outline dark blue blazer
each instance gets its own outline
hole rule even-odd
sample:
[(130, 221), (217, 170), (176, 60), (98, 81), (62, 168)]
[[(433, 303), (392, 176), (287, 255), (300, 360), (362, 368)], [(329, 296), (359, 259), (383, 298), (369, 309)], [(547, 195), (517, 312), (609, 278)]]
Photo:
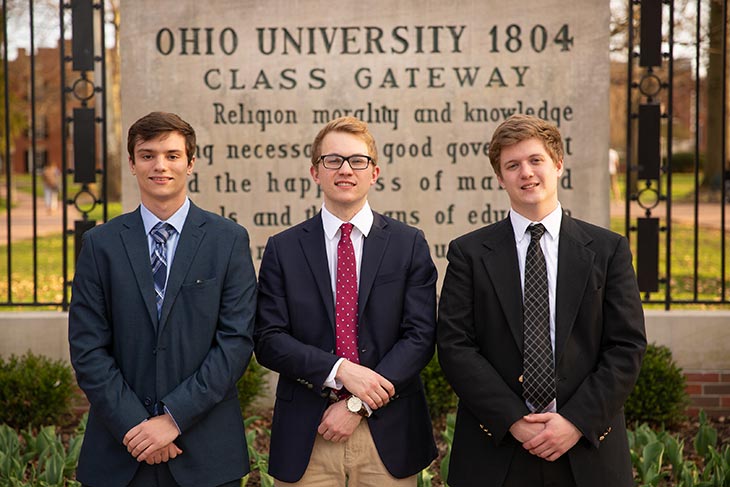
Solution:
[[(560, 231), (556, 295), (555, 353), (557, 390), (557, 412), (574, 424), (584, 435), (567, 454), (577, 487), (628, 487), (633, 485), (632, 474), (623, 410), (623, 405), (637, 378), (646, 342), (642, 307), (627, 239), (605, 229), (572, 218), (564, 213)], [(449, 262), (439, 302), (438, 339), (439, 358), (445, 374), (459, 397), (459, 402), (448, 481), (452, 487), (487, 487), (503, 485), (515, 448), (523, 448), (509, 433), (510, 426), (529, 412), (522, 397), (523, 345), (522, 292), (513, 228), (508, 218), (451, 241), (448, 254)]]
[(147, 237), (139, 210), (118, 217), (87, 232), (77, 264), (69, 315), (69, 336), (71, 356), (79, 384), (91, 404), (76, 477), (85, 484), (93, 486), (126, 486), (135, 474), (138, 464), (121, 443), (128, 430), (153, 414), (155, 406), (167, 406), (183, 433), (174, 441), (184, 452), (168, 464), (178, 484), (185, 486), (214, 486), (243, 477), (249, 469), (244, 430), (235, 384), (249, 362), (253, 347), (252, 334), (255, 305), (255, 276), (250, 254), (248, 236), (245, 228), (192, 205), (180, 235), (169, 276), (160, 320), (157, 316)]
[[(397, 396), (386, 406), (374, 412), (367, 421), (381, 460), (392, 475), (401, 478), (413, 475), (428, 465), (437, 456), (431, 423), (419, 374), (433, 355), (435, 339), (435, 286), (438, 275), (421, 231), (375, 213), (373, 226), (364, 243), (359, 284), (359, 343), (361, 364), (376, 371), (394, 384)], [(299, 480), (307, 467), (322, 414), (328, 406), (328, 391), (323, 384), (338, 358), (335, 354), (334, 300), (327, 260), (322, 220), (320, 214), (269, 239), (259, 272), (259, 294), (255, 332), (257, 359), (265, 366), (280, 373), (277, 389), (271, 439), (269, 473), (280, 480), (291, 482)]]

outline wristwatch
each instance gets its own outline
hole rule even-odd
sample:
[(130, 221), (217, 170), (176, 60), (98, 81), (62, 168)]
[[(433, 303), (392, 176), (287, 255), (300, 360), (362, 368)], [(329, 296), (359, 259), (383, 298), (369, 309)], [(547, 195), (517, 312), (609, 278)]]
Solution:
[(355, 414), (358, 414), (363, 417), (368, 417), (369, 415), (367, 410), (362, 400), (356, 396), (352, 394), (346, 401), (347, 410)]

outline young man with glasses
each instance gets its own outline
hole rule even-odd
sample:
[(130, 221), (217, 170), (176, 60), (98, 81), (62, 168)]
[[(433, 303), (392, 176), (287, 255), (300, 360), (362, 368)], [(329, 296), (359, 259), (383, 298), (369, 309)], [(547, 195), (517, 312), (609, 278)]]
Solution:
[(278, 485), (335, 486), (416, 486), (416, 475), (437, 456), (431, 424), (419, 373), (433, 355), (435, 339), (435, 288), (437, 273), (421, 231), (372, 211), (366, 197), (380, 174), (375, 143), (365, 123), (348, 116), (331, 121), (319, 133), (313, 143), (310, 174), (323, 193), (322, 211), (314, 217), (269, 239), (259, 271), (259, 296), (255, 329), (256, 355), (261, 364), (280, 373), (272, 427), (269, 471)]

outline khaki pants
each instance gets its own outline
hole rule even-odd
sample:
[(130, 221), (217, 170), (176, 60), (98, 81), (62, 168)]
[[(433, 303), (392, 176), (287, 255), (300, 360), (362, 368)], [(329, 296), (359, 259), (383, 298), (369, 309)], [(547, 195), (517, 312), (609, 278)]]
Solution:
[(323, 439), (322, 435), (317, 435), (310, 460), (307, 468), (302, 478), (297, 483), (289, 483), (275, 480), (275, 487), (295, 486), (303, 487), (416, 487), (416, 475), (402, 479), (394, 478), (384, 466), (379, 456), (371, 436), (367, 421), (363, 419), (352, 435), (346, 442), (336, 443)]

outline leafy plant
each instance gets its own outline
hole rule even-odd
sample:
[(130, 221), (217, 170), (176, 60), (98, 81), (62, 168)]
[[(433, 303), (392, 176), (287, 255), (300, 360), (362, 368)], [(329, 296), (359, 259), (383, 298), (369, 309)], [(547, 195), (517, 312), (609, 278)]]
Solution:
[[(261, 417), (253, 416), (248, 418), (243, 422), (246, 429), (246, 436), (248, 452), (251, 465), (251, 472), (258, 472), (260, 480), (261, 487), (274, 487), (274, 478), (268, 474), (268, 463), (269, 457), (267, 453), (259, 452), (256, 448), (256, 443), (257, 436), (262, 434), (270, 436), (270, 430), (256, 427), (254, 423)], [(250, 478), (251, 473), (242, 479), (241, 483), (241, 487), (246, 487)]]
[(704, 411), (700, 411), (699, 418), (700, 425), (696, 436), (694, 442), (695, 449), (700, 456), (707, 457), (711, 448), (715, 448), (717, 445), (717, 431), (708, 424), (706, 413)]
[(0, 427), (0, 485), (16, 487), (80, 487), (80, 483), (72, 479), (77, 465), (82, 440), (82, 436), (77, 434), (69, 439), (67, 448), (64, 444), (60, 435), (56, 435), (55, 426), (47, 426), (40, 429), (36, 436), (31, 429), (22, 430), (19, 434), (7, 425), (3, 423)]
[(670, 349), (664, 346), (650, 344), (647, 348), (637, 382), (625, 404), (626, 419), (630, 422), (642, 423), (646, 422), (653, 425), (674, 425), (679, 423), (685, 418), (684, 412), (689, 400), (685, 388), (685, 379), (681, 369), (675, 363)]
[(27, 352), (23, 357), (12, 356), (6, 361), (0, 356), (0, 410), (3, 411), (2, 418), (5, 423), (17, 429), (29, 426), (36, 428), (44, 425), (61, 424), (64, 417), (70, 412), (71, 402), (74, 392), (74, 378), (70, 365), (61, 360), (54, 361), (46, 357)]
[[(704, 457), (704, 468), (701, 461), (697, 463), (683, 456), (684, 442), (664, 431), (655, 432), (645, 423), (628, 433), (631, 456), (637, 479), (637, 485), (644, 486), (670, 485), (678, 487), (730, 487), (730, 445), (725, 445), (721, 451), (716, 448), (717, 432), (708, 422), (705, 413), (700, 413), (700, 428), (694, 440), (697, 452)], [(672, 478), (667, 484), (667, 478)]]
[(255, 356), (252, 356), (251, 360), (246, 370), (237, 383), (238, 394), (241, 407), (241, 412), (245, 418), (250, 414), (250, 410), (255, 401), (261, 397), (266, 393), (268, 386), (266, 378), (268, 370), (262, 366), (256, 361)]
[(447, 380), (441, 368), (436, 353), (430, 362), (421, 372), (421, 377), (424, 384), (424, 389), (429, 410), (432, 418), (437, 418), (442, 416), (447, 413), (455, 411), (457, 403), (457, 397)]

